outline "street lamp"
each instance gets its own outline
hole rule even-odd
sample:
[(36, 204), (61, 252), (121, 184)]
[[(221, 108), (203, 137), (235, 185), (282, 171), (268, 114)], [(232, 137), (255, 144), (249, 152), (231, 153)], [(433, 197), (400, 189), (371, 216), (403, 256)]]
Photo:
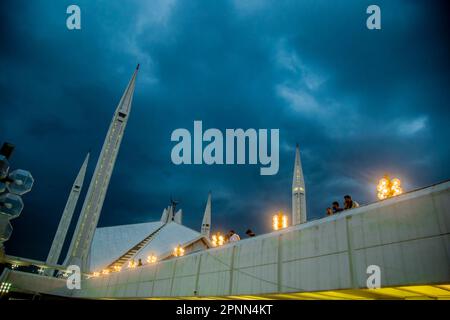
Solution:
[(278, 214), (274, 215), (272, 220), (273, 220), (272, 226), (275, 231), (278, 230), (286, 228), (288, 225), (288, 219), (286, 215), (285, 215), (280, 211)]
[(379, 200), (382, 200), (391, 197), (399, 195), (403, 193), (403, 190), (401, 186), (401, 181), (397, 178), (395, 178), (391, 180), (388, 175), (386, 175), (381, 179), (380, 179), (378, 184), (377, 187), (377, 196)]
[(184, 248), (183, 248), (179, 245), (178, 245), (174, 248), (173, 253), (173, 255), (176, 257), (183, 256), (185, 252)]
[(214, 247), (221, 246), (223, 245), (225, 241), (224, 236), (220, 234), (220, 232), (215, 233), (217, 234), (212, 235), (212, 244)]
[(9, 160), (14, 150), (15, 146), (9, 143), (4, 143), (0, 149), (0, 253), (3, 253), (3, 242), (7, 241), (10, 237), (12, 232), (12, 227), (9, 220), (19, 217), (23, 209), (23, 203), (21, 196), (30, 191), (33, 185), (34, 180), (30, 172), (20, 169), (10, 172), (10, 165)]

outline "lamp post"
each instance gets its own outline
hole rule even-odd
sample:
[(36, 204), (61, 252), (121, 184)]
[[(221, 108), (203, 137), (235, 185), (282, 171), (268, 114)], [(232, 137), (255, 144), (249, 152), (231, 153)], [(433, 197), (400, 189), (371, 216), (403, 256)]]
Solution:
[(30, 191), (33, 185), (34, 180), (30, 172), (21, 169), (17, 169), (10, 172), (10, 165), (9, 160), (14, 150), (15, 146), (9, 143), (4, 143), (0, 149), (0, 254), (4, 254), (3, 242), (7, 241), (10, 237), (12, 232), (12, 226), (9, 221), (18, 217), (21, 213), (24, 206), (21, 196)]
[(286, 228), (288, 225), (288, 219), (286, 215), (285, 215), (280, 211), (279, 213), (273, 216), (272, 223), (273, 228), (275, 231), (278, 230)]
[(377, 187), (377, 196), (379, 200), (383, 200), (387, 198), (399, 195), (403, 193), (403, 190), (401, 186), (401, 181), (397, 178), (393, 178), (391, 181), (390, 176), (386, 175), (381, 179), (379, 181)]

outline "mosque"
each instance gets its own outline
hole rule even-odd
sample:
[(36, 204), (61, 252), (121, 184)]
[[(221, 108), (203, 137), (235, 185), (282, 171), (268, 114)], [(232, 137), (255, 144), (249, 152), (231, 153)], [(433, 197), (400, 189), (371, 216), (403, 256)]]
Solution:
[[(0, 283), (10, 291), (40, 296), (57, 296), (71, 298), (104, 299), (199, 298), (256, 299), (367, 299), (450, 298), (450, 181), (410, 192), (315, 221), (307, 221), (304, 179), (298, 145), (295, 155), (292, 189), (292, 209), (290, 226), (264, 235), (218, 246), (210, 235), (212, 216), (212, 194), (208, 196), (201, 226), (196, 231), (183, 225), (183, 213), (174, 201), (163, 211), (159, 221), (97, 228), (97, 225), (131, 109), (136, 80), (139, 69), (138, 65), (115, 111), (94, 171), (66, 256), (62, 259), (62, 250), (84, 182), (90, 154), (86, 156), (72, 187), (46, 261), (39, 261), (7, 255), (0, 257), (1, 262), (8, 265), (0, 277)], [(381, 287), (374, 291), (368, 287), (367, 270), (374, 264), (381, 270)], [(80, 287), (74, 289), (68, 286), (68, 266), (78, 266), (82, 274)], [(40, 269), (37, 274), (17, 270), (24, 266), (34, 266)]]

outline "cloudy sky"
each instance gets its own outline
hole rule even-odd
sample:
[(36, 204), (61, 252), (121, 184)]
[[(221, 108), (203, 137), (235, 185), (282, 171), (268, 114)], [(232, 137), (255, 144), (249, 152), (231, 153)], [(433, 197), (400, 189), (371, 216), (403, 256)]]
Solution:
[[(17, 0), (0, 2), (0, 140), (16, 143), (12, 166), (30, 170), (36, 181), (32, 192), (24, 196), (25, 208), (21, 216), (13, 221), (14, 235), (6, 244), (8, 253), (38, 259), (46, 257), (72, 183), (88, 150), (92, 150), (85, 192), (116, 105), (137, 63), (141, 64), (132, 111), (98, 226), (144, 222), (158, 219), (171, 196), (180, 199), (186, 225), (199, 230), (208, 191), (213, 191), (213, 230), (235, 229), (242, 234), (249, 226), (259, 234), (270, 230), (270, 217), (278, 208), (289, 212), (295, 142), (300, 144), (306, 182), (308, 218), (321, 218), (331, 202), (349, 194), (362, 204), (375, 201), (375, 183), (385, 172), (401, 178), (407, 191), (450, 178), (449, 121), (449, 56), (447, 8), (424, 1), (375, 1), (381, 8), (383, 30), (371, 31), (366, 28), (366, 8), (374, 1), (255, 1), (98, 0), (94, 1)], [(170, 154), (173, 144), (170, 140), (171, 132), (177, 128), (193, 129), (193, 120), (203, 120), (203, 128), (280, 128), (280, 170), (276, 176), (259, 176), (259, 166), (172, 165)], [(66, 7), (71, 4), (80, 5), (83, 30), (69, 31), (66, 27)]]

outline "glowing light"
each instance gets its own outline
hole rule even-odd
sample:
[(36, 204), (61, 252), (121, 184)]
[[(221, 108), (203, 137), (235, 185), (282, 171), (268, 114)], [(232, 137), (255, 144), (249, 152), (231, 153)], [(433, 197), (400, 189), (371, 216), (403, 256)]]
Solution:
[(44, 272), (44, 268), (40, 267), (38, 270), (39, 275), (40, 274), (43, 274)]
[(184, 247), (183, 249), (180, 245), (176, 245), (178, 246), (174, 248), (173, 255), (176, 257), (183, 256), (185, 252)]
[(156, 263), (157, 259), (157, 257), (153, 254), (152, 254), (148, 256), (147, 259), (147, 263), (154, 264), (152, 263)]
[(99, 272), (93, 272), (92, 277), (99, 277), (100, 273), (99, 275)]
[(107, 275), (111, 272), (107, 269), (104, 269), (102, 272), (103, 275)]
[(128, 268), (136, 268), (136, 266), (137, 266), (135, 261), (131, 260), (128, 262)]
[(11, 287), (11, 283), (3, 282), (2, 282), (0, 286), (0, 294), (4, 294), (8, 293)]
[(122, 268), (121, 266), (117, 265), (116, 265), (113, 267), (115, 272), (120, 272)]
[(382, 200), (391, 197), (399, 195), (403, 193), (403, 190), (401, 186), (401, 182), (398, 178), (390, 179), (389, 176), (386, 176), (381, 179), (380, 179), (378, 184), (377, 187), (377, 196), (379, 200)]
[(225, 240), (224, 236), (220, 234), (220, 232), (215, 233), (217, 234), (212, 235), (212, 245), (215, 247), (224, 245), (225, 241)]
[(288, 225), (288, 219), (286, 215), (282, 215), (284, 214), (280, 211), (279, 213), (273, 216), (272, 221), (272, 225), (274, 230), (278, 230), (286, 228)]
[(18, 268), (20, 266), (16, 264), (12, 264), (11, 267), (12, 270), (14, 270)]

